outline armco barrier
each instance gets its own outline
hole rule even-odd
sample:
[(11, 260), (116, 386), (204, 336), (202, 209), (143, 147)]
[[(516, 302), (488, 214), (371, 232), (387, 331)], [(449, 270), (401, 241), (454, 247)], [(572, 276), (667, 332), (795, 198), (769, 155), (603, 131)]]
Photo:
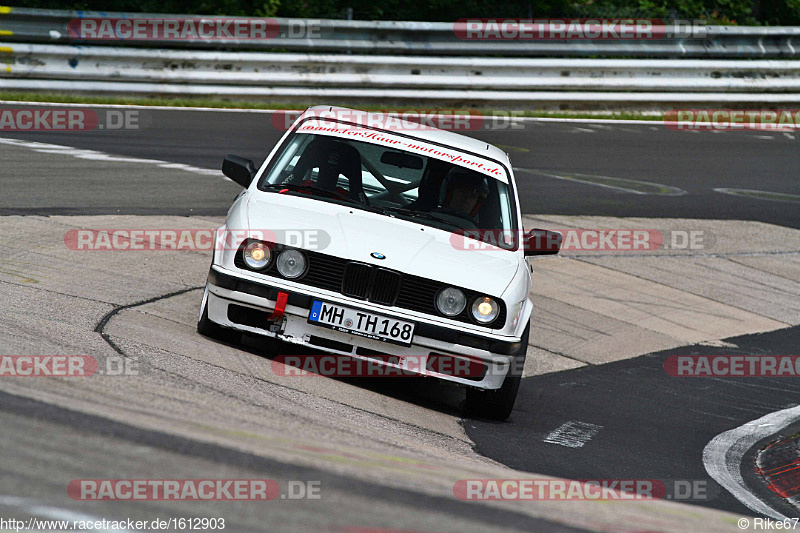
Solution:
[[(261, 50), (278, 49), (291, 51), (369, 53), (400, 55), (433, 55), (551, 57), (558, 56), (697, 58), (800, 58), (800, 27), (754, 27), (693, 25), (691, 21), (666, 21), (664, 27), (655, 32), (660, 38), (648, 40), (472, 40), (460, 38), (453, 23), (431, 23), (427, 22), (318, 20), (276, 18), (267, 19), (277, 35), (264, 39), (203, 39), (136, 42), (137, 46), (242, 50)], [(192, 18), (213, 21), (220, 17), (131, 13), (60, 11), (11, 7), (0, 9), (0, 38), (6, 41), (55, 44), (90, 44), (75, 39), (67, 29), (78, 19), (93, 19)], [(129, 46), (131, 41), (104, 39), (103, 44)]]
[(800, 92), (800, 61), (657, 60), (548, 58), (467, 58), (260, 53), (169, 50), (91, 46), (71, 46), (0, 43), (7, 61), (6, 75), (18, 79), (34, 79), (150, 83), (268, 87), (311, 87), (385, 89), (449, 89), (495, 91), (525, 91), (548, 90), (700, 92)]
[[(88, 19), (187, 19), (180, 15), (114, 14), (0, 8), (0, 90), (36, 90), (154, 95), (184, 95), (295, 101), (363, 102), (403, 104), (577, 108), (616, 107), (648, 108), (683, 104), (760, 106), (800, 104), (800, 64), (793, 39), (800, 35), (800, 28), (694, 27), (691, 36), (674, 37), (675, 27), (664, 30), (663, 38), (647, 40), (531, 41), (470, 41), (458, 39), (452, 24), (436, 23), (277, 19), (243, 19), (269, 23), (268, 39), (103, 39), (76, 41), (73, 27)], [(631, 56), (626, 58), (533, 57), (545, 54), (561, 56)], [(198, 20), (222, 20), (214, 17), (193, 17)], [(298, 30), (303, 24), (313, 35)]]

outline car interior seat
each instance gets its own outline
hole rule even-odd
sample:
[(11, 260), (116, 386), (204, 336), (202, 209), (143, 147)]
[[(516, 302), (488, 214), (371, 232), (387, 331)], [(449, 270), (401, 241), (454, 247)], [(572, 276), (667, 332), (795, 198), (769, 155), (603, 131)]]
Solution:
[[(366, 203), (366, 197), (363, 191), (360, 154), (355, 147), (340, 141), (324, 138), (317, 138), (308, 145), (299, 159), (292, 172), (294, 177), (293, 182), (298, 182), (303, 185), (314, 186), (328, 191), (335, 192), (344, 198)], [(339, 186), (339, 175), (344, 176), (347, 180), (347, 189)], [(316, 181), (311, 178), (311, 170), (318, 169)]]

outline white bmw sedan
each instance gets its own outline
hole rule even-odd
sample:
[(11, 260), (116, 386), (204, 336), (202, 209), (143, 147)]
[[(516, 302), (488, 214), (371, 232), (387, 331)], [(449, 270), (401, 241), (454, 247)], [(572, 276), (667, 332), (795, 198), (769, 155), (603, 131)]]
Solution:
[(539, 230), (523, 234), (519, 202), (508, 156), (498, 148), (465, 136), (382, 115), (325, 106), (310, 108), (293, 124), (257, 170), (251, 161), (228, 155), (222, 169), (225, 175), (245, 188), (230, 208), (225, 225), (217, 231), (214, 255), (202, 301), (198, 330), (203, 335), (230, 340), (242, 332), (260, 335), (266, 344), (294, 343), (342, 357), (455, 382), (467, 387), (467, 408), (472, 416), (503, 420), (511, 414), (520, 383), (529, 337), (531, 271), (524, 256), (559, 252), (560, 234)]

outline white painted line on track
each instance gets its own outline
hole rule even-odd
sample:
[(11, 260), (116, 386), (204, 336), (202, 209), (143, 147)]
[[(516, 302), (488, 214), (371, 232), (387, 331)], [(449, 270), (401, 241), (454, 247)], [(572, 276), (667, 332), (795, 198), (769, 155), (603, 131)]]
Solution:
[(538, 170), (519, 167), (512, 167), (515, 172), (524, 172), (561, 180), (575, 182), (587, 185), (597, 186), (622, 192), (643, 195), (674, 196), (679, 196), (687, 194), (687, 191), (680, 188), (657, 183), (607, 176), (593, 175), (574, 173), (555, 174)]
[[(0, 495), (0, 506), (4, 506), (17, 508), (30, 515), (57, 521), (68, 521), (71, 525), (75, 522), (93, 523), (91, 524), (102, 523), (104, 519), (94, 516), (66, 509), (40, 503), (32, 499), (5, 495)], [(126, 533), (130, 530), (122, 529), (114, 529), (92, 528), (93, 531), (120, 533)], [(71, 527), (64, 529), (57, 527), (53, 527), (52, 530), (67, 531), (77, 531), (77, 529)], [(107, 522), (115, 522), (115, 520), (105, 519)], [(29, 522), (25, 520), (25, 526)]]
[(713, 479), (751, 510), (777, 520), (784, 520), (788, 518), (774, 509), (751, 492), (746, 486), (741, 474), (742, 459), (745, 453), (758, 441), (780, 431), (800, 418), (800, 405), (775, 412), (731, 430), (722, 433), (710, 441), (703, 451), (702, 459), (705, 469)]
[(748, 189), (724, 188), (714, 188), (713, 190), (719, 193), (761, 200), (800, 203), (800, 195), (795, 194), (781, 193)]
[(572, 448), (578, 448), (582, 447), (601, 430), (604, 426), (578, 421), (571, 421), (562, 425), (558, 428), (547, 435), (542, 441), (546, 443), (555, 444)]
[(0, 138), (0, 144), (24, 147), (40, 153), (58, 154), (67, 155), (80, 159), (127, 163), (153, 164), (162, 168), (184, 170), (195, 174), (213, 176), (218, 176), (230, 182), (219, 170), (202, 168), (180, 163), (171, 163), (166, 161), (125, 156), (117, 156), (103, 152), (76, 148), (75, 147), (6, 138)]

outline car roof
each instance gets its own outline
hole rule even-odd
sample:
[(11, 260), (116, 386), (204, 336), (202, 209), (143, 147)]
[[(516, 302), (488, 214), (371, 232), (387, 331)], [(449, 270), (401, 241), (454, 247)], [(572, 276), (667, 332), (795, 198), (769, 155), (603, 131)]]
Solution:
[[(508, 156), (505, 152), (493, 145), (464, 135), (401, 119), (399, 116), (392, 116), (393, 121), (398, 121), (402, 124), (407, 126), (409, 131), (407, 134), (416, 138), (459, 148), (477, 155), (499, 161), (510, 168), (511, 164)], [(390, 115), (386, 113), (375, 113), (335, 106), (323, 106), (311, 106), (301, 115), (300, 119), (310, 116), (320, 118), (320, 113), (325, 112), (333, 113), (340, 111), (348, 117), (357, 118), (356, 122), (360, 124), (379, 124), (386, 121), (384, 119)], [(391, 133), (388, 129), (372, 126), (377, 129)]]

